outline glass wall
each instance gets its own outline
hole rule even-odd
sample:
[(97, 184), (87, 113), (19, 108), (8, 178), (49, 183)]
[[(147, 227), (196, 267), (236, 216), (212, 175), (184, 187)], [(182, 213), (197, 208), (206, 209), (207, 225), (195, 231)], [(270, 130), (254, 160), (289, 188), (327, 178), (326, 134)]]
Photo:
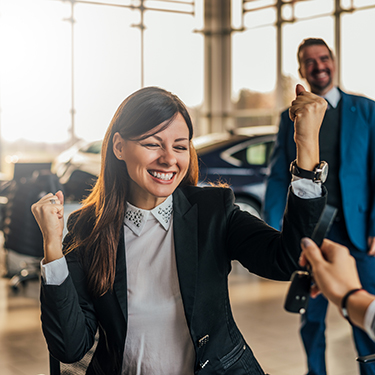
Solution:
[[(340, 72), (338, 82), (341, 88), (349, 92), (360, 93), (375, 100), (375, 88), (372, 84), (375, 80), (375, 72), (371, 65), (375, 57), (375, 53), (371, 43), (371, 38), (375, 31), (375, 0), (341, 0), (338, 7), (335, 0), (296, 0), (292, 1), (268, 0), (233, 0), (242, 11), (242, 19), (237, 8), (233, 13), (232, 25), (239, 31), (234, 32), (232, 38), (233, 58), (232, 95), (235, 110), (248, 110), (247, 116), (241, 115), (241, 121), (237, 121), (238, 126), (258, 125), (260, 112), (254, 112), (254, 105), (259, 110), (263, 109), (262, 115), (269, 121), (269, 113), (276, 110), (278, 112), (288, 106), (294, 95), (294, 88), (296, 83), (308, 84), (299, 77), (296, 53), (299, 44), (304, 38), (313, 37), (323, 38), (335, 52), (339, 52)], [(276, 123), (278, 116), (272, 116), (272, 122)], [(336, 51), (336, 46), (340, 46), (340, 51)]]
[(89, 141), (101, 139), (116, 109), (124, 98), (142, 86), (151, 85), (163, 87), (177, 94), (191, 107), (201, 104), (203, 99), (203, 35), (194, 31), (198, 26), (194, 1), (126, 0), (85, 1), (81, 0), (1, 0), (0, 5), (0, 104), (1, 111), (0, 136), (5, 143), (23, 139), (35, 142), (70, 143), (72, 136)]
[[(189, 107), (199, 111), (204, 95), (204, 40), (202, 18), (203, 0), (176, 0), (172, 1), (150, 0), (32, 0), (1, 0), (0, 6), (0, 138), (8, 142), (24, 139), (35, 142), (69, 142), (72, 136), (90, 141), (102, 138), (116, 108), (125, 97), (142, 86), (156, 85), (177, 93)], [(294, 94), (294, 86), (299, 81), (296, 51), (301, 39), (312, 36), (322, 37), (335, 49), (339, 37), (341, 50), (341, 67), (340, 84), (343, 89), (375, 98), (373, 61), (375, 52), (370, 42), (375, 30), (375, 0), (341, 0), (340, 18), (335, 18), (335, 0), (284, 1), (276, 0), (232, 0), (232, 6), (232, 86), (232, 96), (235, 110), (251, 110), (248, 117), (257, 117), (257, 122), (242, 121), (240, 126), (277, 122), (277, 115), (270, 118), (269, 114), (287, 106)], [(281, 101), (275, 96), (276, 92), (283, 96)], [(335, 31), (340, 20), (339, 36)], [(282, 95), (277, 89), (280, 85), (283, 90)], [(140, 12), (143, 5), (149, 10)]]
[[(342, 20), (342, 32), (341, 45), (342, 57), (341, 61), (342, 73), (341, 78), (343, 89), (368, 96), (375, 100), (375, 72), (374, 68), (375, 52), (372, 39), (375, 34), (375, 9), (369, 9), (369, 10), (358, 12), (351, 14), (344, 14)], [(370, 1), (362, 1), (362, 3), (370, 3)], [(360, 1), (356, 1), (358, 4)]]

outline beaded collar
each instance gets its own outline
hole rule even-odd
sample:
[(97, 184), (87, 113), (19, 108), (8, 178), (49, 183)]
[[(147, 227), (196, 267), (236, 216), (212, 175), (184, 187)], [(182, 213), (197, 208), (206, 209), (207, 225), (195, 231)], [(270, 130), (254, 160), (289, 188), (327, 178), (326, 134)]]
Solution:
[(126, 210), (124, 220), (124, 224), (130, 229), (139, 237), (150, 215), (156, 218), (165, 230), (169, 230), (172, 215), (173, 211), (173, 199), (171, 195), (162, 203), (151, 210), (145, 210), (134, 206), (127, 202)]

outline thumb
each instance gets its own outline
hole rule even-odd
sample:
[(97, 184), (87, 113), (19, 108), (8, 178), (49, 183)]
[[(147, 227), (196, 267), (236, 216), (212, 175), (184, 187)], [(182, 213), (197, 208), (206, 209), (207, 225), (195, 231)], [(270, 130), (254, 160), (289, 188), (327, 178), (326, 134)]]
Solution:
[(297, 84), (296, 87), (296, 94), (297, 96), (301, 94), (302, 92), (306, 91), (304, 87), (300, 84)]
[(64, 203), (64, 196), (61, 190), (59, 190), (55, 195), (57, 196), (63, 206)]
[(307, 238), (303, 238), (301, 241), (301, 246), (303, 250), (303, 254), (307, 260), (311, 265), (313, 265), (317, 262), (324, 260), (321, 251), (315, 243), (311, 239)]

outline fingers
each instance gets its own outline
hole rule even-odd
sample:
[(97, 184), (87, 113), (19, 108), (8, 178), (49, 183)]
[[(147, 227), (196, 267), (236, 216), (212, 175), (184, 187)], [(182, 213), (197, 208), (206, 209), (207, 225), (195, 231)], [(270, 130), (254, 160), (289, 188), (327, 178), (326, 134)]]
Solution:
[[(323, 261), (324, 259), (321, 251), (315, 243), (310, 239), (305, 237), (301, 241), (301, 246), (303, 250), (300, 261), (301, 266), (306, 266), (310, 263), (313, 267), (316, 263)], [(303, 263), (302, 265), (301, 262)]]
[(64, 210), (63, 204), (64, 202), (63, 192), (59, 191), (55, 194), (50, 193), (44, 196), (37, 202), (32, 205), (31, 210), (39, 224), (41, 224), (41, 221), (48, 215), (53, 214), (57, 215), (58, 219), (63, 218)]
[(61, 205), (62, 204), (63, 206), (64, 202), (64, 196), (61, 190), (57, 191), (59, 192), (55, 192), (57, 193), (55, 194), (58, 199), (59, 199)]
[(292, 121), (295, 121), (296, 116), (302, 116), (303, 114), (312, 113), (314, 112), (320, 117), (324, 116), (327, 106), (326, 100), (310, 92), (306, 91), (302, 85), (298, 84), (296, 86), (296, 99), (293, 100), (289, 109), (289, 114)]
[(316, 298), (317, 296), (321, 294), (321, 292), (319, 288), (316, 284), (311, 285), (310, 294), (312, 298)]
[(47, 203), (49, 201), (50, 204), (56, 204), (60, 205), (64, 203), (64, 197), (62, 192), (60, 191), (59, 190), (56, 194), (50, 193), (41, 198), (39, 202), (43, 203)]
[(375, 237), (368, 237), (368, 255), (373, 256), (375, 256)]
[(327, 239), (324, 240), (320, 249), (311, 239), (307, 238), (303, 238), (301, 241), (301, 246), (303, 250), (301, 257), (306, 262), (310, 263), (313, 267), (320, 262), (328, 262), (332, 263), (335, 259), (337, 255), (349, 255), (349, 250), (344, 246)]

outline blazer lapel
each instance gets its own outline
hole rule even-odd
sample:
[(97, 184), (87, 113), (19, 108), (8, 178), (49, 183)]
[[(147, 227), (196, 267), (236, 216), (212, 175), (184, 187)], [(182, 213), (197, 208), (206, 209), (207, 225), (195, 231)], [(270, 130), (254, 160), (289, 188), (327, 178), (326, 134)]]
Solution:
[(114, 289), (122, 310), (124, 317), (127, 322), (128, 311), (127, 298), (127, 290), (126, 267), (125, 247), (124, 238), (124, 229), (122, 225), (121, 230), (119, 243), (117, 251), (116, 270), (116, 275), (114, 285)]
[(196, 294), (197, 280), (198, 252), (198, 209), (197, 205), (192, 206), (180, 189), (177, 189), (173, 195), (173, 205), (174, 211), (173, 216), (174, 224), (173, 222), (175, 248), (177, 269), (180, 287), (185, 312), (189, 327), (191, 327), (192, 318)]

